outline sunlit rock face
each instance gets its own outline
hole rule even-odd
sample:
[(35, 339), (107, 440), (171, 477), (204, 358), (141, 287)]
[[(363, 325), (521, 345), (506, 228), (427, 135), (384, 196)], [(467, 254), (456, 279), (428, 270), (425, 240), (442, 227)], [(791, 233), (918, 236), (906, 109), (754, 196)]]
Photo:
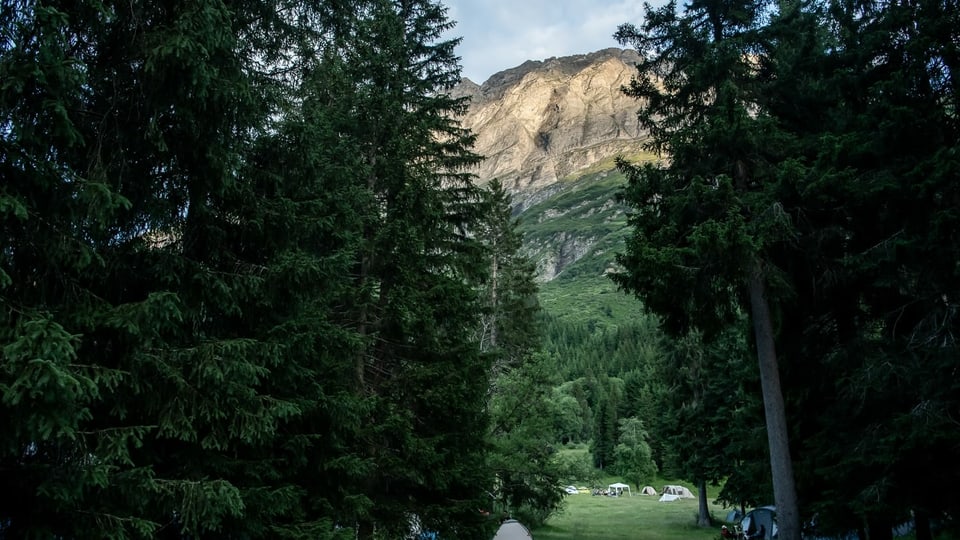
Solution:
[(611, 48), (588, 54), (537, 61), (528, 61), (517, 67), (497, 73), (480, 86), (466, 78), (452, 92), (458, 96), (471, 96), (471, 105), (461, 122), (477, 134), (475, 151), (486, 157), (475, 172), (481, 183), (497, 178), (513, 193), (515, 202), (524, 207), (542, 200), (551, 193), (551, 186), (565, 179), (573, 178), (597, 163), (621, 154), (630, 155), (639, 151), (641, 134), (636, 120), (637, 102), (620, 91), (636, 72), (637, 55), (634, 51)]

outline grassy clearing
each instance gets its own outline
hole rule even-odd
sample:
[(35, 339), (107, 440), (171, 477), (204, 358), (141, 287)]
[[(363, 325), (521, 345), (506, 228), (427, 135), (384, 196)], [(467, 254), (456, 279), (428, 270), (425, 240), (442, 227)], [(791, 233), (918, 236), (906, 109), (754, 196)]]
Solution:
[[(658, 496), (642, 496), (637, 494), (616, 498), (579, 494), (566, 496), (565, 507), (561, 513), (550, 518), (544, 526), (533, 531), (534, 539), (539, 540), (714, 540), (719, 537), (719, 525), (706, 529), (696, 528), (697, 500), (680, 500), (667, 503), (658, 503)], [(589, 454), (586, 444), (575, 447), (560, 449), (559, 454), (566, 459), (578, 458)], [(684, 484), (696, 494), (689, 483), (657, 478), (650, 484), (659, 491), (665, 484)], [(721, 506), (710, 503), (710, 511), (715, 518), (725, 515), (726, 511)], [(622, 481), (619, 477), (603, 476), (597, 485), (603, 486)], [(715, 496), (717, 488), (708, 488), (708, 500)], [(576, 486), (593, 487), (590, 482), (575, 482)]]
[[(660, 503), (657, 496), (639, 496), (612, 498), (580, 494), (567, 496), (565, 509), (562, 513), (549, 519), (545, 526), (532, 531), (535, 540), (713, 540), (719, 537), (719, 526), (706, 529), (696, 528), (697, 500), (680, 500), (668, 503)], [(715, 516), (723, 514), (720, 506), (711, 505), (711, 511)]]

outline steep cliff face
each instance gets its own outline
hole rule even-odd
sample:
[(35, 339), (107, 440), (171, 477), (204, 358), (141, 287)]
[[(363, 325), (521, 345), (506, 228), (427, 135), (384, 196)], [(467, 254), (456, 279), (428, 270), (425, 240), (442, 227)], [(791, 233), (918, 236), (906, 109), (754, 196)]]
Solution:
[(637, 53), (614, 48), (576, 56), (529, 62), (496, 74), (481, 85), (465, 80), (453, 90), (454, 95), (471, 97), (471, 106), (461, 122), (477, 134), (476, 152), (487, 157), (475, 171), (481, 184), (498, 177), (511, 193), (524, 224), (525, 248), (537, 264), (539, 281), (567, 291), (558, 296), (571, 299), (587, 281), (592, 292), (613, 287), (604, 276), (612, 268), (615, 251), (621, 250), (626, 224), (625, 209), (615, 201), (615, 193), (624, 180), (614, 169), (613, 156), (620, 155), (642, 160), (641, 146), (643, 138), (636, 121), (637, 102), (620, 92), (636, 72)]
[(454, 94), (471, 96), (469, 112), (460, 120), (478, 135), (475, 150), (486, 158), (476, 172), (481, 183), (498, 177), (514, 195), (514, 199), (523, 209), (556, 193), (560, 181), (574, 178), (617, 154), (634, 155), (640, 151), (640, 134), (636, 119), (637, 103), (619, 90), (630, 81), (639, 58), (634, 51), (611, 48), (588, 54), (540, 61), (529, 61), (517, 67), (497, 73), (481, 86), (466, 79), (454, 90)]

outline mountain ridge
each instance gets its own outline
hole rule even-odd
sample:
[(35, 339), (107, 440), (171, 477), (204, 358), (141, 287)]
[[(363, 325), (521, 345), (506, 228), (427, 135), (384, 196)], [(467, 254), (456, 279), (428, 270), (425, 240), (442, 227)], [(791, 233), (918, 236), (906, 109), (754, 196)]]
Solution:
[[(601, 300), (598, 292), (615, 293), (615, 288), (606, 275), (615, 268), (614, 252), (623, 244), (626, 228), (626, 210), (616, 199), (617, 190), (626, 182), (614, 166), (614, 156), (624, 156), (634, 161), (652, 159), (642, 148), (645, 138), (636, 121), (637, 102), (620, 91), (634, 76), (639, 55), (630, 50), (611, 48), (584, 54), (528, 61), (495, 74), (482, 84), (465, 79), (451, 92), (455, 97), (468, 96), (472, 102), (460, 122), (478, 136), (474, 150), (486, 158), (475, 170), (480, 185), (498, 178), (513, 197), (515, 215), (520, 215), (525, 250), (537, 266), (537, 279), (543, 285), (541, 298), (561, 302), (589, 303)], [(610, 303), (626, 299), (611, 293), (592, 311), (603, 313), (623, 310)]]
[(500, 71), (481, 84), (465, 79), (450, 92), (455, 97), (469, 97), (471, 101), (466, 114), (460, 118), (462, 126), (470, 129), (478, 136), (474, 151), (486, 157), (475, 171), (480, 184), (498, 178), (511, 193), (520, 209), (544, 200), (559, 189), (557, 184), (577, 177), (606, 159), (612, 169), (612, 158), (617, 155), (636, 156), (642, 154), (643, 135), (636, 120), (636, 102), (620, 91), (634, 76), (639, 55), (630, 49), (608, 48), (586, 54), (527, 61), (515, 67)]

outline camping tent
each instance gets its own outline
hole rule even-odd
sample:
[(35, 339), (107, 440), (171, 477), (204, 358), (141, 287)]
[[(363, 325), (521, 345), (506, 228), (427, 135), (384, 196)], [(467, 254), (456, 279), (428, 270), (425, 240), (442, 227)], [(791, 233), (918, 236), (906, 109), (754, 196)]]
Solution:
[(775, 507), (771, 506), (764, 506), (750, 511), (745, 516), (740, 524), (744, 533), (745, 537), (751, 540), (770, 540), (776, 536), (778, 531), (776, 521)]
[(501, 524), (493, 540), (531, 540), (532, 536), (528, 529), (516, 520), (508, 519)]
[(686, 499), (691, 499), (696, 498), (689, 489), (683, 486), (677, 485), (666, 485), (660, 493), (663, 494), (675, 495), (679, 498)]
[(639, 492), (643, 495), (656, 495), (657, 493), (655, 489), (651, 486), (646, 486)]
[(629, 485), (620, 483), (609, 484), (608, 488), (611, 495), (622, 496), (624, 490), (626, 490), (628, 494), (632, 496), (632, 493), (630, 489)]
[(677, 485), (667, 485), (663, 488), (661, 497), (659, 498), (659, 502), (669, 502), (681, 499), (691, 499), (696, 497), (686, 487)]

